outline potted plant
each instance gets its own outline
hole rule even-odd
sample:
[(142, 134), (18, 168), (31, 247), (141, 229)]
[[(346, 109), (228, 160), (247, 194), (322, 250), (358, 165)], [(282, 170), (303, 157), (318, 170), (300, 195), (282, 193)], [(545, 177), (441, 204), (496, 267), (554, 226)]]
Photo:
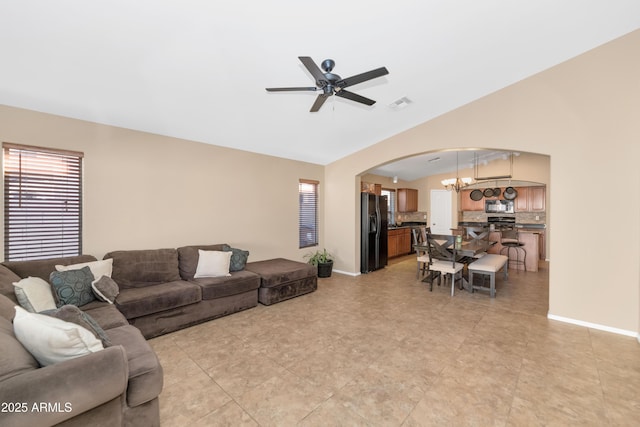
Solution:
[(318, 272), (317, 273), (318, 277), (322, 278), (331, 276), (333, 263), (333, 259), (332, 254), (328, 253), (326, 249), (321, 250), (323, 251), (318, 250), (304, 256), (308, 259), (308, 263), (317, 267)]

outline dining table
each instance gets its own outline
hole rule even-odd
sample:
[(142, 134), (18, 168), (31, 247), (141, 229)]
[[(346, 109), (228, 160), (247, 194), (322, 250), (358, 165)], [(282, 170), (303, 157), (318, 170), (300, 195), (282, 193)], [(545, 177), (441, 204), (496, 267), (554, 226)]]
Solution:
[[(470, 239), (463, 239), (460, 247), (456, 249), (456, 254), (462, 257), (474, 257), (480, 254), (485, 252), (498, 242), (493, 241)], [(427, 242), (421, 242), (413, 245), (415, 251), (419, 253), (426, 252), (428, 251), (428, 246)]]
[[(457, 261), (465, 264), (466, 266), (475, 260), (480, 254), (485, 253), (498, 242), (486, 240), (468, 239), (463, 238), (460, 246), (455, 248)], [(428, 252), (428, 243), (425, 241), (413, 245), (414, 250), (419, 254)], [(462, 281), (462, 285), (465, 289), (470, 290), (468, 282), (468, 277), (463, 276), (466, 269), (463, 269)], [(453, 246), (456, 238), (453, 238), (449, 249), (453, 251)], [(426, 276), (422, 281), (428, 281), (430, 277)]]

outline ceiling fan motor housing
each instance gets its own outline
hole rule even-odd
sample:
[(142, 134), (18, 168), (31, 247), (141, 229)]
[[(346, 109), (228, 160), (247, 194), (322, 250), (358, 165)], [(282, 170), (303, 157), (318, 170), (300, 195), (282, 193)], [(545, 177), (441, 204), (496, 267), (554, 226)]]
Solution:
[(324, 71), (328, 73), (330, 73), (334, 67), (335, 66), (335, 62), (331, 59), (325, 59), (322, 63), (321, 65)]

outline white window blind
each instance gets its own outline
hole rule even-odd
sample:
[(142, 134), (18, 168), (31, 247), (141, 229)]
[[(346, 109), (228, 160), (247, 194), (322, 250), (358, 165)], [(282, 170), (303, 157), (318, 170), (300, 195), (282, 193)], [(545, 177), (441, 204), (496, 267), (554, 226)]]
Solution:
[(5, 260), (29, 260), (78, 255), (82, 253), (82, 165), (83, 153), (26, 146), (4, 143), (4, 228)]
[(317, 181), (301, 180), (299, 182), (299, 248), (309, 247), (318, 245), (318, 187), (319, 183)]

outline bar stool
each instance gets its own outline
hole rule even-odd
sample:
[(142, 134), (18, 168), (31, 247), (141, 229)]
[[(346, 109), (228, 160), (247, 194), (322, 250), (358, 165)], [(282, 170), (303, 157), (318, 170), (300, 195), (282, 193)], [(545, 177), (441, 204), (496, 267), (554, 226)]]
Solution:
[[(521, 264), (523, 267), (526, 273), (526, 251), (524, 248), (524, 243), (520, 242), (517, 230), (513, 229), (503, 230), (500, 243), (503, 246), (499, 253), (504, 254), (505, 250), (509, 260), (508, 263), (509, 269), (513, 263), (516, 267)], [(512, 257), (512, 252), (515, 252), (515, 261)], [(520, 259), (520, 253), (522, 253), (522, 259)]]

